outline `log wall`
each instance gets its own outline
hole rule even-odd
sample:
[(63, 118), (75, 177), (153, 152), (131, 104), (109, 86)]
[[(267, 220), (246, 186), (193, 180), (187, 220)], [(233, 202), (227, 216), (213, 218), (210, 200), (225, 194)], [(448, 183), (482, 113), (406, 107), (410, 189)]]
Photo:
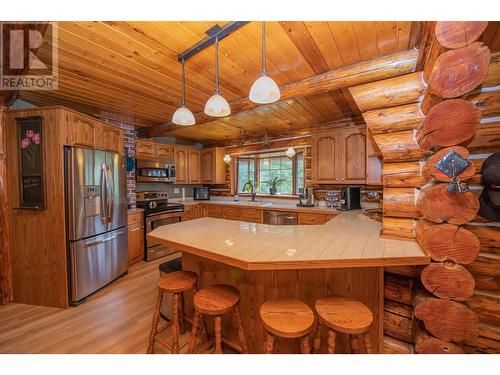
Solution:
[[(476, 215), (478, 208), (478, 197), (482, 190), (480, 170), (483, 161), (492, 153), (500, 151), (500, 54), (491, 55), (487, 47), (476, 41), (486, 26), (468, 22), (427, 22), (419, 51), (421, 64), (416, 72), (405, 76), (358, 86), (351, 89), (354, 99), (362, 111), (367, 125), (383, 155), (383, 236), (416, 240), (433, 259), (433, 263), (425, 268), (411, 267), (391, 267), (386, 269), (384, 347), (387, 353), (462, 353), (499, 353), (500, 343), (500, 223), (492, 223)], [(459, 177), (470, 186), (471, 192), (451, 194), (445, 191), (450, 179), (433, 166), (451, 149), (469, 160), (473, 164)], [(468, 65), (475, 66), (474, 72), (463, 68)], [(460, 40), (459, 35), (466, 35), (468, 40)], [(441, 39), (436, 37), (436, 29)]]

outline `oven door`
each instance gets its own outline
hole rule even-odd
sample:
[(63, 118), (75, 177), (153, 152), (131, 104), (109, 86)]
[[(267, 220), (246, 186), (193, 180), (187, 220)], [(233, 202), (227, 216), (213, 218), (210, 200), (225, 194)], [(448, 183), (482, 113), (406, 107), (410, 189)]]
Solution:
[(147, 238), (147, 234), (160, 226), (177, 223), (181, 221), (182, 212), (176, 212), (174, 213), (161, 213), (153, 215), (147, 216), (145, 221), (146, 233), (146, 243), (145, 260), (149, 261), (180, 251), (173, 248), (153, 240)]

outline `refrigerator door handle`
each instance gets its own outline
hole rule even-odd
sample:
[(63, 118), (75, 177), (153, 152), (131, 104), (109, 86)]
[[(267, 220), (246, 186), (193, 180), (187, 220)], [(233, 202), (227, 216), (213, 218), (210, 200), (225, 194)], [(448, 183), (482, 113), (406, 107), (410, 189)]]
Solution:
[(107, 207), (108, 194), (107, 171), (107, 166), (104, 162), (101, 166), (100, 185), (100, 208), (101, 220), (103, 224), (106, 224), (108, 219), (107, 212), (108, 208)]
[(108, 209), (107, 215), (108, 219), (108, 223), (111, 223), (113, 219), (114, 203), (114, 184), (111, 165), (108, 165), (107, 176), (108, 181), (109, 185), (107, 201)]

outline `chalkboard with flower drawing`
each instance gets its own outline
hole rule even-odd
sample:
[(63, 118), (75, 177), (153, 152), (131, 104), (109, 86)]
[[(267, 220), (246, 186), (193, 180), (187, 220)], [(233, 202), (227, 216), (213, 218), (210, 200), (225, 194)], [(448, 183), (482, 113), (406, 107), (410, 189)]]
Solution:
[(21, 197), (20, 206), (27, 208), (37, 208), (35, 209), (45, 208), (43, 157), (42, 126), (42, 117), (32, 117), (28, 118), (20, 118), (16, 119), (19, 131), (18, 145), (19, 147), (20, 189)]

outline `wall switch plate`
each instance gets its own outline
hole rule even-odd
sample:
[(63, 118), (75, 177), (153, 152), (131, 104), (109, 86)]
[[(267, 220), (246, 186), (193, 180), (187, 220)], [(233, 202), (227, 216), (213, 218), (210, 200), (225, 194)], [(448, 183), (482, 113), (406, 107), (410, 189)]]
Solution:
[(179, 194), (179, 188), (174, 188), (174, 194)]

